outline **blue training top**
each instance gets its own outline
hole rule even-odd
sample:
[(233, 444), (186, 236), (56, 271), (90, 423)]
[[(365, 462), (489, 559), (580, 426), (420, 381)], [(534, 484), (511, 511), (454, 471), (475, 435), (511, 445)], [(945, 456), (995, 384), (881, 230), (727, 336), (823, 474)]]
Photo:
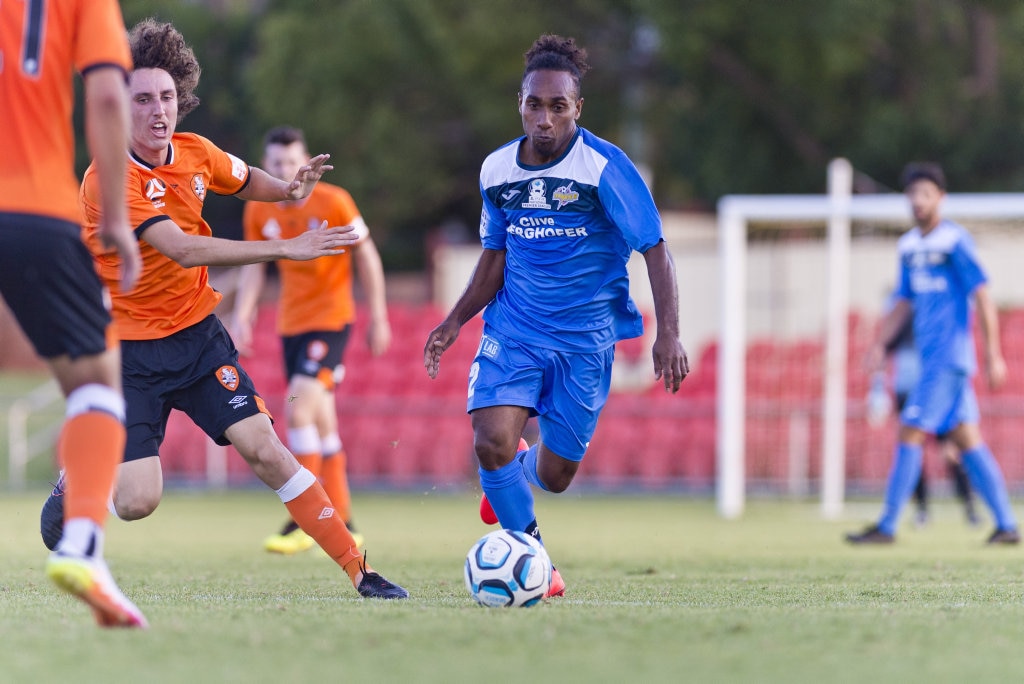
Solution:
[(619, 340), (643, 335), (642, 319), (630, 295), (626, 265), (632, 251), (645, 252), (663, 239), (660, 217), (649, 190), (631, 161), (619, 148), (579, 127), (562, 157), (544, 166), (527, 166), (518, 161), (518, 149), (525, 136), (512, 141), (487, 156), (481, 168), (480, 182), (483, 205), (480, 227), (481, 242), (486, 249), (506, 250), (504, 285), (484, 311), (484, 321), (503, 334), (533, 345), (560, 351), (593, 352), (604, 350)]
[(898, 296), (912, 300), (914, 339), (921, 356), (922, 372), (938, 367), (949, 367), (972, 374), (976, 365), (970, 321), (972, 294), (977, 287), (987, 282), (987, 277), (976, 256), (973, 241), (966, 229), (952, 221), (944, 220), (925, 236), (917, 226), (899, 239), (900, 270)]

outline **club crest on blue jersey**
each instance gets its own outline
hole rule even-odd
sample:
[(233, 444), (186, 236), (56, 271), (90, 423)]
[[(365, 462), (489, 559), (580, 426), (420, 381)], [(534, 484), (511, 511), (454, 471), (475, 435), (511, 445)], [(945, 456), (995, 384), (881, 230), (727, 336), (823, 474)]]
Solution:
[(561, 209), (568, 204), (579, 200), (580, 196), (579, 192), (572, 188), (572, 181), (568, 184), (560, 187), (555, 190), (552, 196), (552, 199), (557, 202), (556, 209), (560, 210)]
[(520, 205), (524, 208), (530, 208), (535, 209), (539, 208), (546, 209), (550, 209), (551, 205), (547, 202), (546, 191), (546, 185), (543, 179), (535, 179), (530, 182), (528, 190), (529, 194), (528, 201)]

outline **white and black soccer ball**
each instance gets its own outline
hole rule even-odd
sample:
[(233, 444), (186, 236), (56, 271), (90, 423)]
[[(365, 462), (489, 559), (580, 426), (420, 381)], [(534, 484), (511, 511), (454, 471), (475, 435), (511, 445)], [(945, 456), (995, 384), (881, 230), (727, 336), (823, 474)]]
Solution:
[(475, 543), (467, 554), (464, 572), (465, 584), (470, 594), (479, 604), (489, 607), (529, 607), (541, 601), (549, 588), (552, 574), (552, 565), (547, 552), (535, 538), (523, 532), (505, 529), (490, 532)]

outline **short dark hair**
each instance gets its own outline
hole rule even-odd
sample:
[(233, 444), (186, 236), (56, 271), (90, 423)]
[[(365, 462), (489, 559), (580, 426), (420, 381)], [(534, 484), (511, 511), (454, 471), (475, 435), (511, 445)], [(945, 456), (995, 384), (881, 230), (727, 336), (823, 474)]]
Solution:
[(274, 144), (287, 146), (299, 142), (306, 148), (306, 143), (303, 131), (298, 128), (290, 126), (277, 126), (269, 130), (264, 137), (264, 147)]
[(524, 82), (528, 74), (540, 70), (566, 71), (573, 77), (576, 88), (577, 98), (580, 93), (580, 82), (591, 66), (587, 62), (587, 51), (583, 48), (576, 45), (574, 38), (567, 38), (552, 34), (545, 34), (536, 40), (529, 50), (524, 54), (525, 68), (522, 79)]
[(944, 192), (947, 186), (946, 178), (943, 170), (940, 164), (933, 162), (911, 162), (905, 166), (899, 179), (904, 192), (910, 185), (919, 180), (928, 180), (932, 182)]

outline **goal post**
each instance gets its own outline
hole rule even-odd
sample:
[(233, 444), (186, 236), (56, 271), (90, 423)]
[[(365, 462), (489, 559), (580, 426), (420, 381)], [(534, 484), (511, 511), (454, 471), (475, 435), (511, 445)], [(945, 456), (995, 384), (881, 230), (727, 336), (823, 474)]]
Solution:
[[(729, 195), (718, 202), (718, 234), (720, 269), (720, 334), (717, 364), (716, 445), (716, 504), (719, 515), (730, 520), (742, 516), (746, 497), (746, 367), (748, 272), (748, 236), (751, 223), (818, 223), (826, 226), (827, 258), (825, 305), (824, 358), (821, 407), (821, 512), (824, 518), (836, 518), (842, 513), (845, 490), (845, 436), (847, 416), (847, 325), (850, 308), (850, 280), (851, 222), (858, 221), (910, 226), (913, 220), (908, 202), (901, 193), (852, 195), (852, 168), (847, 160), (838, 159), (829, 164), (828, 193), (821, 195)], [(1018, 219), (1024, 218), (1024, 193), (949, 193), (943, 205), (943, 215), (954, 220), (975, 219)], [(894, 272), (896, 256), (892, 256)]]

